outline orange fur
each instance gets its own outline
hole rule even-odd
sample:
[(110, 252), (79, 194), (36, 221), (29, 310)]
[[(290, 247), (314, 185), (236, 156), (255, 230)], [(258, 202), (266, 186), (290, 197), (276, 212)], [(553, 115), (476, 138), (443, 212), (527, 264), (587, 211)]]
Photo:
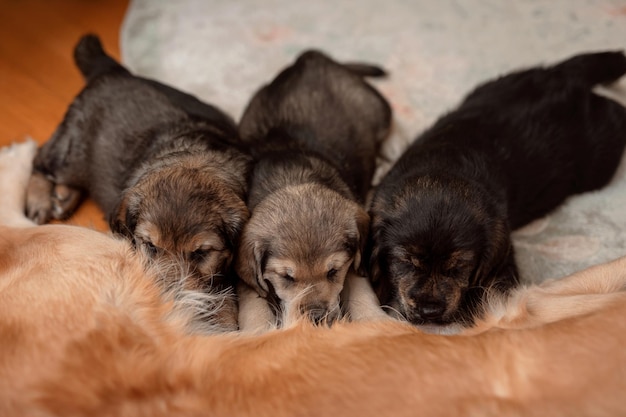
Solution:
[[(0, 371), (0, 415), (174, 416), (178, 415), (253, 416), (335, 415), (347, 416), (412, 415), (550, 415), (614, 415), (626, 411), (621, 395), (626, 387), (626, 320), (626, 293), (622, 293), (625, 259), (587, 270), (566, 279), (523, 290), (482, 322), (473, 336), (427, 335), (408, 325), (389, 321), (339, 324), (330, 329), (313, 327), (305, 323), (259, 336), (227, 335), (199, 336), (186, 333), (184, 312), (177, 312), (175, 303), (164, 300), (139, 256), (132, 254), (126, 242), (84, 229), (59, 225), (17, 229), (0, 227)], [(578, 311), (579, 299), (568, 305), (572, 297), (592, 297), (593, 309)], [(546, 325), (555, 318), (549, 307), (555, 298), (560, 298), (557, 321)], [(518, 327), (505, 331), (497, 327)]]
[(29, 171), (26, 161), (35, 152), (33, 145), (0, 150), (0, 196), (13, 199), (0, 205), (0, 232), (0, 416), (275, 416), (478, 416), (626, 416), (623, 394), (626, 390), (626, 258), (585, 270), (566, 278), (516, 290), (509, 299), (491, 299), (485, 316), (475, 327), (455, 336), (426, 334), (409, 325), (391, 320), (339, 323), (328, 328), (302, 323), (261, 335), (232, 334), (204, 335), (190, 333), (189, 324), (194, 314), (174, 295), (163, 294), (141, 255), (133, 252), (127, 242), (90, 230), (64, 225), (33, 226), (23, 218), (19, 204)]

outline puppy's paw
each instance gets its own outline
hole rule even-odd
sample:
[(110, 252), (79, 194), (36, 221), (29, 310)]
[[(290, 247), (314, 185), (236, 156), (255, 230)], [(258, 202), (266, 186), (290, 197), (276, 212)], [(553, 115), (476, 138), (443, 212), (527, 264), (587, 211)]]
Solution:
[(64, 220), (71, 216), (79, 204), (81, 199), (81, 191), (61, 184), (55, 184), (39, 172), (33, 172), (28, 184), (26, 196), (26, 216), (38, 224), (42, 224), (46, 223), (52, 219)]
[(348, 314), (351, 321), (366, 321), (385, 320), (394, 321), (397, 320), (385, 312), (377, 303), (375, 304), (369, 301), (359, 303), (358, 301), (354, 300), (349, 303), (349, 310)]
[(29, 180), (26, 192), (26, 216), (37, 224), (43, 224), (48, 222), (52, 217), (52, 201), (51, 197), (54, 184), (43, 175), (34, 171)]
[(52, 217), (58, 220), (63, 220), (69, 218), (74, 212), (80, 203), (82, 195), (80, 191), (74, 188), (60, 184), (56, 184), (53, 188), (51, 197), (52, 205)]
[(264, 333), (277, 327), (277, 320), (271, 308), (266, 300), (261, 297), (250, 287), (246, 284), (241, 282), (237, 286), (237, 291), (239, 298), (239, 313), (238, 318), (240, 331), (246, 333), (259, 334)]
[(396, 320), (386, 313), (381, 306), (367, 278), (361, 277), (354, 273), (350, 273), (347, 277), (344, 290), (341, 296), (345, 299), (344, 304), (348, 315), (352, 321), (392, 320)]

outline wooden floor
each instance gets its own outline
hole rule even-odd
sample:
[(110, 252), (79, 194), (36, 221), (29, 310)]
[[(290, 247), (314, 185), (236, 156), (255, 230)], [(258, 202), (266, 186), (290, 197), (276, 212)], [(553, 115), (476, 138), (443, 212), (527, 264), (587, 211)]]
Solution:
[[(73, 48), (82, 33), (92, 32), (100, 36), (106, 50), (112, 55), (119, 59), (119, 31), (129, 0), (0, 0), (0, 87), (0, 147), (30, 137), (41, 143), (45, 142), (61, 120), (66, 109), (83, 85), (83, 81), (73, 62), (72, 55)], [(108, 230), (102, 214), (93, 203), (87, 201), (69, 222), (104, 230)]]

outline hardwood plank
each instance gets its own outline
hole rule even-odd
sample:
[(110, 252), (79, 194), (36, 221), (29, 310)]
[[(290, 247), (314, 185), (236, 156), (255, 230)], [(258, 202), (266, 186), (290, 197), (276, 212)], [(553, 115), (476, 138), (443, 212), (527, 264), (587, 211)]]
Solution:
[[(0, 147), (30, 136), (41, 144), (50, 137), (73, 99), (83, 86), (83, 81), (73, 61), (73, 49), (80, 36), (86, 33), (95, 33), (99, 35), (106, 49), (113, 56), (119, 59), (119, 31), (129, 0), (0, 0), (0, 15), (2, 23), (0, 27)], [(101, 211), (90, 201), (86, 201), (68, 223), (108, 230)]]

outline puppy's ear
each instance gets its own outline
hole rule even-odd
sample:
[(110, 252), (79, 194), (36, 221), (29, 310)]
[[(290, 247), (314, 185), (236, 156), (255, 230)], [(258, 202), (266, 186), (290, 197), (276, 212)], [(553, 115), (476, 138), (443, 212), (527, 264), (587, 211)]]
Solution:
[(376, 285), (380, 280), (380, 270), (379, 259), (380, 253), (379, 236), (381, 232), (381, 228), (378, 220), (379, 216), (371, 215), (371, 227), (367, 241), (366, 252), (365, 250), (368, 274), (371, 283)]
[(366, 257), (364, 263), (367, 263), (368, 274), (372, 287), (378, 298), (380, 303), (384, 305), (390, 303), (394, 292), (393, 285), (388, 276), (383, 276), (383, 270), (388, 270), (387, 262), (388, 252), (381, 243), (382, 238), (381, 235), (388, 222), (377, 215), (371, 214), (371, 226), (366, 249)]
[(506, 239), (500, 246), (498, 250), (502, 252), (484, 256), (476, 270), (471, 285), (479, 287), (506, 293), (513, 287), (519, 283), (519, 275), (514, 256), (514, 249), (510, 239)]
[(250, 216), (249, 210), (242, 201), (235, 207), (231, 207), (228, 215), (222, 217), (223, 228), (222, 233), (226, 239), (227, 243), (230, 248), (237, 248), (242, 230)]
[(267, 298), (269, 294), (269, 289), (263, 278), (263, 271), (267, 250), (266, 245), (248, 234), (244, 232), (238, 251), (236, 263), (236, 271), (240, 278), (249, 285), (256, 289), (263, 298)]
[(134, 243), (134, 232), (137, 224), (138, 216), (138, 212), (136, 207), (132, 203), (128, 193), (124, 193), (115, 210), (109, 215), (109, 225), (113, 233), (119, 234), (129, 239)]
[(357, 248), (355, 253), (353, 266), (355, 271), (362, 276), (367, 276), (367, 271), (366, 264), (363, 260), (366, 256), (366, 249), (368, 240), (370, 225), (370, 216), (365, 210), (360, 207), (358, 207), (355, 218), (358, 235), (357, 238)]
[(471, 284), (474, 286), (484, 287), (505, 292), (515, 285), (519, 283), (519, 275), (516, 266), (514, 255), (514, 249), (512, 241), (510, 237), (510, 229), (502, 222), (497, 222), (491, 229), (488, 234), (489, 238), (489, 243), (476, 270)]

